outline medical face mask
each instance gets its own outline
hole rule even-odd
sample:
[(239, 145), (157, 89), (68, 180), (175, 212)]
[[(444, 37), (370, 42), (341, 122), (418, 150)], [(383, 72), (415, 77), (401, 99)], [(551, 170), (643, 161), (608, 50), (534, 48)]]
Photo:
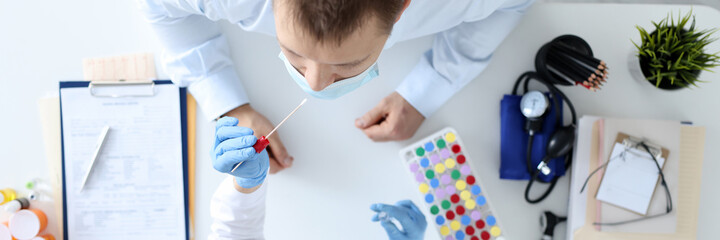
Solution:
[(288, 72), (293, 79), (301, 88), (304, 91), (316, 98), (325, 99), (335, 99), (348, 93), (360, 87), (379, 75), (377, 63), (372, 64), (368, 69), (355, 76), (335, 82), (323, 89), (319, 91), (312, 90), (304, 76), (296, 70), (281, 51), (278, 57), (284, 62)]

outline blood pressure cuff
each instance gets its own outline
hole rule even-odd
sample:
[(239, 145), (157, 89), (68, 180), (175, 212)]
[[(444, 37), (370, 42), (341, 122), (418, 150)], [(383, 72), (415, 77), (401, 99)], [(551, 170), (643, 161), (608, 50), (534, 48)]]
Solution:
[[(527, 167), (527, 147), (529, 134), (524, 128), (526, 119), (520, 110), (520, 105), (521, 95), (505, 95), (501, 101), (500, 111), (501, 119), (501, 162), (499, 175), (501, 179), (527, 180), (531, 177)], [(552, 99), (550, 99), (550, 104), (549, 111), (544, 117), (543, 126), (540, 132), (535, 134), (531, 153), (531, 167), (534, 171), (546, 154), (546, 147), (550, 137), (556, 128), (556, 109)], [(548, 182), (557, 176), (563, 176), (566, 172), (564, 161), (565, 155), (551, 160), (548, 164), (552, 171), (549, 175), (538, 174), (540, 180), (544, 182)], [(560, 113), (560, 118), (562, 121), (562, 109), (563, 107), (562, 98), (556, 94), (557, 99)]]

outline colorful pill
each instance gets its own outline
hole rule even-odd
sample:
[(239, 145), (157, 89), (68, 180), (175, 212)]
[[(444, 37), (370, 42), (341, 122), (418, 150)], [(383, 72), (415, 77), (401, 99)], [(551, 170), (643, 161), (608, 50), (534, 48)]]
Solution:
[(469, 175), (468, 177), (467, 175), (466, 182), (471, 185), (475, 183), (476, 181), (475, 177), (471, 175)]
[(434, 196), (430, 193), (429, 193), (425, 195), (425, 201), (428, 203), (432, 203), (434, 200)]
[(416, 181), (417, 181), (421, 183), (425, 181), (425, 176), (421, 173), (423, 172), (417, 172), (415, 175), (415, 177)]
[(421, 183), (419, 186), (419, 191), (424, 194), (428, 192), (429, 188), (429, 186), (425, 183)]
[(419, 156), (423, 156), (425, 154), (425, 150), (421, 147), (420, 147), (416, 149), (416, 155)]
[(445, 215), (448, 220), (453, 220), (455, 216), (454, 212), (452, 210), (448, 210), (450, 211), (446, 212), (446, 215)]
[(450, 222), (450, 226), (452, 230), (457, 231), (459, 228), (460, 230), (461, 225), (459, 221), (455, 220), (454, 220)]
[(435, 191), (435, 194), (438, 199), (442, 199), (445, 198), (446, 194), (445, 191), (441, 190), (437, 190), (439, 191)]
[[(482, 214), (479, 211), (475, 210), (471, 212), (470, 216), (472, 220), (476, 220), (476, 221), (482, 218)], [(482, 221), (481, 219), (480, 221)], [(480, 226), (479, 228), (481, 228)], [(484, 223), (483, 224), (484, 226)]]
[(467, 200), (471, 198), (471, 195), (469, 191), (465, 190), (460, 193), (460, 198), (464, 200)]
[(432, 142), (429, 142), (424, 145), (425, 149), (425, 151), (430, 152), (432, 152), (434, 150), (434, 146)]
[(419, 168), (419, 167), (418, 163), (411, 163), (409, 167), (410, 167), (410, 171), (412, 172), (416, 172)]
[(476, 200), (478, 205), (481, 206), (485, 205), (486, 203), (486, 198), (483, 196), (478, 196)]
[(460, 171), (456, 170), (453, 170), (451, 174), (452, 179), (456, 179), (455, 180), (459, 179), (461, 175)]
[(446, 185), (450, 183), (452, 179), (451, 179), (450, 175), (446, 174), (444, 174), (440, 176), (440, 181), (441, 183)]
[(433, 179), (435, 175), (434, 171), (432, 170), (427, 170), (425, 176), (429, 179)]
[(471, 226), (467, 226), (465, 230), (465, 232), (469, 235), (473, 235), (475, 231), (475, 229)]
[(483, 220), (479, 220), (475, 222), (475, 224), (476, 228), (481, 229), (485, 227), (485, 222)]
[(461, 167), (460, 172), (464, 175), (469, 175), (471, 173), (471, 169), (469, 165), (463, 165), (465, 166)]
[(457, 231), (455, 235), (456, 239), (464, 239), (465, 237), (465, 236), (464, 232), (460, 231)]
[(437, 188), (439, 185), (439, 180), (435, 178), (430, 180), (430, 184), (432, 188)]
[(494, 216), (490, 215), (492, 216), (488, 216), (486, 219), (486, 223), (491, 226), (495, 225), (496, 224), (496, 220)]
[(471, 223), (471, 218), (469, 216), (465, 215), (464, 214), (461, 218), (461, 223), (464, 225), (470, 225)]
[(466, 201), (465, 202), (465, 208), (470, 209), (474, 209), (476, 205), (476, 202), (474, 200), (470, 199)]
[(456, 137), (454, 133), (450, 132), (449, 132), (445, 135), (445, 140), (446, 138), (447, 142), (452, 143), (456, 140)]
[(486, 240), (490, 239), (490, 235), (487, 231), (483, 231), (481, 234), (481, 238), (484, 240)]
[(432, 154), (431, 156), (430, 154), (430, 160), (432, 164), (437, 164), (441, 162), (441, 160), (440, 156), (436, 154)]
[(447, 168), (451, 168), (455, 167), (456, 163), (454, 159), (450, 158), (449, 158), (445, 160), (445, 164)]
[(458, 205), (456, 208), (456, 213), (460, 215), (466, 214), (465, 213), (465, 208), (462, 206)]
[(471, 239), (472, 240), (481, 240), (476, 236), (472, 236)]
[(420, 161), (420, 165), (424, 168), (428, 167), (429, 165), (429, 160), (426, 158), (422, 158)]
[(447, 149), (442, 149), (440, 152), (440, 157), (444, 158), (442, 159), (446, 158), (449, 158), (450, 156), (450, 151)]
[(456, 158), (458, 163), (460, 164), (464, 164), (466, 161), (466, 157), (463, 155), (458, 155)]
[(451, 207), (451, 203), (447, 200), (443, 200), (441, 203), (441, 207), (446, 210), (450, 208)]
[(473, 185), (471, 188), (471, 190), (472, 194), (477, 195), (481, 193), (481, 188), (477, 185)]
[(465, 181), (462, 180), (458, 180), (455, 185), (455, 187), (459, 190), (463, 190), (465, 189), (467, 185)]
[(460, 197), (456, 194), (453, 194), (450, 198), (450, 200), (454, 203), (456, 203), (460, 201)]
[(445, 148), (446, 147), (446, 143), (443, 139), (439, 139), (437, 142), (437, 144), (436, 144), (439, 149)]
[(455, 194), (456, 190), (455, 186), (453, 185), (449, 185), (447, 186), (446, 186), (445, 190), (447, 195), (451, 195)]
[(437, 164), (436, 166), (435, 164), (435, 171), (438, 173), (442, 173), (444, 172), (446, 168), (445, 169), (445, 165), (441, 164)]
[(442, 216), (438, 215), (436, 218), (436, 221), (437, 225), (441, 225), (445, 223), (445, 218)]
[(493, 226), (490, 230), (491, 235), (496, 237), (500, 235), (501, 233), (501, 231), (499, 227), (495, 226)]
[(452, 146), (452, 150), (454, 153), (458, 153), (462, 150), (461, 149), (460, 145), (456, 144)]
[[(446, 236), (450, 233), (450, 231), (448, 227), (446, 226), (442, 226), (440, 230), (441, 235)], [(438, 225), (440, 225), (439, 223)]]
[(430, 212), (434, 215), (437, 215), (435, 214), (439, 213), (439, 208), (435, 205), (434, 205), (430, 208)]

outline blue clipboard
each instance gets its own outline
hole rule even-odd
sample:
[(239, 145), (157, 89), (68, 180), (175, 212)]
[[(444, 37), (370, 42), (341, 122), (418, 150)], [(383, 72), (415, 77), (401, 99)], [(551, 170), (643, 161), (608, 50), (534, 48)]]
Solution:
[[(185, 217), (184, 221), (185, 229), (185, 239), (190, 240), (190, 228), (189, 189), (188, 166), (188, 131), (187, 126), (188, 122), (187, 117), (187, 89), (183, 87), (179, 87), (180, 112), (181, 120), (180, 124), (181, 128), (182, 158), (183, 173), (184, 207)], [(60, 120), (61, 142), (61, 160), (62, 182), (63, 218), (63, 235), (65, 240), (70, 240), (68, 235), (67, 204), (65, 156), (65, 148), (64, 137), (62, 104), (63, 105), (62, 89), (73, 88), (88, 88), (93, 95), (92, 85), (110, 85), (139, 84), (137, 83), (125, 83), (121, 82), (105, 83), (93, 83), (89, 81), (60, 81), (59, 85), (60, 103)], [(174, 84), (169, 80), (154, 80), (150, 82), (139, 83), (153, 86), (158, 85)], [(104, 97), (119, 97), (117, 96), (101, 96)]]

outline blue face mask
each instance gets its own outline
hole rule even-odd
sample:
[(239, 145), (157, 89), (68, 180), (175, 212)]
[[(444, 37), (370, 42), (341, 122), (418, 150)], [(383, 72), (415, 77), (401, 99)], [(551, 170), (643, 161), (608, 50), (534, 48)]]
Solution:
[(301, 88), (304, 91), (316, 98), (325, 99), (335, 99), (348, 93), (360, 87), (379, 75), (377, 63), (375, 63), (366, 70), (355, 76), (335, 82), (323, 89), (319, 91), (312, 90), (304, 76), (298, 72), (296, 68), (292, 66), (282, 52), (278, 56), (285, 64), (287, 70), (290, 75)]

